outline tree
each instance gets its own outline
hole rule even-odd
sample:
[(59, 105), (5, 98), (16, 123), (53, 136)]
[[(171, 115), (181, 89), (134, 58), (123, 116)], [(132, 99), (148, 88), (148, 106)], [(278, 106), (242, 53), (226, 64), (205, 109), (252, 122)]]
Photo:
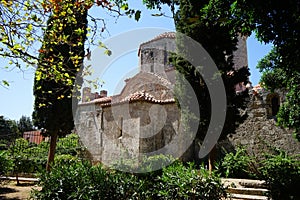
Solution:
[[(299, 99), (300, 91), (299, 87), (300, 83), (300, 73), (296, 68), (291, 75), (287, 70), (291, 70), (285, 66), (285, 62), (282, 61), (282, 55), (278, 52), (276, 47), (274, 47), (269, 54), (264, 57), (258, 64), (257, 66), (263, 74), (260, 81), (263, 86), (273, 92), (277, 89), (283, 91), (287, 91), (285, 102), (281, 105), (278, 113), (277, 114), (277, 121), (279, 125), (293, 129), (294, 129), (294, 133), (297, 140), (300, 141), (300, 119), (300, 97)], [(291, 66), (292, 68), (295, 66)]]
[[(222, 131), (222, 139), (228, 134), (234, 132), (237, 124), (243, 120), (239, 113), (239, 108), (245, 108), (245, 98), (248, 94), (246, 91), (238, 95), (235, 90), (235, 85), (239, 83), (247, 84), (249, 73), (247, 66), (240, 66), (244, 67), (238, 70), (233, 68), (233, 53), (236, 49), (238, 35), (247, 35), (248, 31), (242, 31), (243, 24), (236, 20), (232, 14), (231, 6), (233, 2), (213, 0), (202, 1), (192, 0), (183, 0), (179, 2), (179, 7), (175, 17), (176, 30), (190, 37), (202, 45), (212, 58), (217, 66), (225, 86), (226, 94), (227, 107), (225, 124)], [(182, 58), (176, 56), (171, 59), (177, 71), (184, 75), (195, 92), (199, 103), (200, 115), (197, 137), (203, 140), (207, 132), (211, 116), (211, 100), (207, 85), (204, 80), (200, 71)], [(196, 122), (194, 109), (188, 106), (185, 108), (181, 108), (186, 116), (189, 128)], [(177, 91), (177, 96), (189, 98), (190, 94), (184, 82), (179, 81)], [(148, 1), (150, 6), (154, 3), (165, 3), (169, 4), (176, 1)], [(177, 40), (177, 47), (180, 51), (181, 40)], [(214, 152), (212, 152), (210, 158), (214, 157)], [(213, 66), (203, 66), (203, 70), (208, 67)]]
[(18, 122), (17, 120), (17, 125), (20, 132), (22, 134), (27, 131), (31, 131), (34, 130), (34, 127), (32, 122), (30, 118), (31, 117), (22, 116)]
[(13, 142), (16, 138), (20, 136), (20, 133), (17, 126), (16, 122), (13, 120), (9, 120), (5, 118), (3, 117), (5, 116), (0, 116), (0, 140), (1, 146), (4, 145), (2, 146), (4, 147), (0, 147), (1, 149), (4, 148), (4, 149), (7, 148), (7, 145)]
[[(279, 124), (289, 128), (293, 128), (295, 132), (299, 132), (299, 90), (299, 58), (298, 60), (299, 52), (299, 23), (300, 5), (299, 1), (291, 0), (285, 2), (277, 1), (254, 1), (244, 0), (240, 1), (236, 0), (231, 2), (232, 15), (234, 20), (226, 22), (232, 24), (238, 21), (243, 22), (242, 30), (251, 33), (253, 30), (256, 34), (256, 37), (262, 42), (271, 43), (275, 46), (270, 53), (263, 59), (259, 63), (258, 67), (263, 74), (261, 82), (265, 87), (271, 90), (280, 89), (288, 91), (286, 102), (281, 106), (277, 116)], [(224, 8), (219, 8), (216, 10), (221, 10)]]
[[(58, 136), (63, 136), (70, 133), (74, 127), (72, 110), (75, 110), (78, 102), (79, 92), (83, 79), (82, 75), (83, 61), (85, 54), (85, 50), (84, 45), (87, 39), (88, 25), (88, 9), (95, 3), (92, 1), (86, 1), (69, 0), (65, 1), (53, 1), (52, 4), (47, 5), (51, 11), (51, 15), (47, 23), (47, 28), (45, 31), (42, 46), (39, 51), (38, 67), (35, 74), (34, 91), (35, 99), (33, 117), (35, 126), (44, 129), (43, 133), (51, 136), (50, 143), (50, 147), (48, 157), (47, 170), (50, 171), (50, 166), (54, 159), (56, 143)], [(138, 20), (140, 12), (129, 9), (126, 1), (116, 1), (118, 6), (124, 9), (126, 14), (130, 16), (135, 14), (135, 19)], [(105, 0), (101, 1), (96, 1), (97, 5), (109, 10), (113, 10), (113, 4)], [(119, 15), (121, 14), (119, 10), (114, 10)]]
[(300, 91), (299, 86), (300, 62), (299, 58), (300, 54), (299, 46), (300, 44), (299, 37), (300, 39), (300, 3), (298, 0), (278, 1), (279, 0), (273, 1), (269, 0), (265, 1), (257, 1), (243, 0), (241, 1), (234, 1), (233, 8), (235, 11), (236, 18), (245, 19), (249, 25), (247, 28), (252, 31), (256, 31), (256, 37), (262, 42), (271, 43), (275, 46), (268, 55), (259, 62), (258, 67), (263, 74), (261, 81), (264, 86), (271, 90), (278, 89), (283, 89), (288, 91), (286, 100), (280, 107), (280, 109), (277, 115), (278, 124), (295, 130), (299, 139), (300, 115), (300, 99), (299, 95)]
[[(0, 57), (6, 59), (10, 65), (5, 67), (9, 69), (17, 67), (22, 71), (27, 69), (28, 67), (37, 65), (36, 47), (41, 41), (41, 29), (45, 27), (44, 22), (48, 17), (49, 12), (45, 12), (45, 10), (43, 6), (45, 1), (37, 0), (39, 1), (31, 0), (23, 1), (17, 0), (13, 1), (9, 0), (3, 0), (0, 4)], [(9, 86), (9, 82), (6, 80), (0, 80), (0, 84), (5, 86)], [(27, 63), (26, 67), (24, 63)]]
[[(0, 57), (6, 59), (10, 65), (5, 67), (9, 70), (17, 68), (23, 71), (31, 67), (35, 68), (39, 64), (41, 64), (39, 54), (41, 49), (39, 49), (43, 42), (43, 34), (47, 27), (47, 21), (52, 14), (52, 11), (58, 9), (58, 4), (63, 0), (13, 0), (2, 0), (0, 3)], [(133, 16), (137, 21), (142, 13), (138, 10), (130, 9), (126, 0), (117, 0), (113, 1), (103, 0), (84, 0), (86, 1), (74, 0), (75, 5), (83, 4), (87, 10), (93, 6), (97, 6), (106, 11), (102, 13), (107, 13), (116, 17), (123, 16), (123, 15), (131, 17)], [(100, 38), (101, 33), (106, 32), (106, 23), (105, 18), (89, 16), (90, 22), (87, 32), (91, 33), (86, 42), (89, 46), (96, 45)], [(61, 75), (58, 76), (52, 76), (66, 82), (63, 84), (68, 84), (68, 78), (65, 73), (59, 74), (62, 72), (58, 69), (54, 68), (52, 70), (44, 71), (46, 73), (40, 75), (42, 79), (52, 75), (52, 73)], [(0, 85), (5, 87), (9, 86), (9, 80), (0, 80)], [(52, 35), (54, 41), (61, 41), (65, 39), (58, 35)], [(63, 15), (67, 14), (70, 15), (66, 10)]]
[[(34, 90), (35, 100), (33, 117), (35, 125), (46, 130), (46, 133), (51, 136), (49, 153), (48, 157), (47, 170), (50, 170), (50, 165), (54, 160), (54, 154), (58, 135), (65, 135), (71, 133), (73, 128), (72, 107), (72, 101), (76, 101), (76, 97), (72, 97), (73, 87), (77, 73), (80, 73), (84, 56), (84, 44), (86, 39), (87, 27), (87, 10), (84, 4), (75, 4), (76, 1), (72, 0), (63, 1), (54, 4), (52, 14), (48, 21), (46, 30), (44, 34), (44, 39), (43, 44), (40, 50), (40, 61), (35, 75)], [(65, 77), (68, 77), (67, 84), (61, 79), (60, 74), (65, 74)], [(53, 75), (45, 78), (41, 78), (45, 74)], [(56, 35), (60, 35), (61, 39), (57, 41)]]
[[(0, 4), (0, 57), (7, 58), (12, 66), (7, 66), (7, 69), (17, 67), (22, 71), (31, 66), (38, 66), (35, 78), (34, 93), (36, 97), (35, 102), (35, 110), (33, 114), (34, 124), (40, 128), (46, 128), (46, 133), (53, 135), (49, 153), (50, 163), (53, 159), (57, 134), (67, 134), (73, 127), (73, 122), (71, 109), (72, 101), (76, 105), (77, 99), (72, 98), (72, 90), (76, 75), (81, 73), (80, 69), (84, 55), (84, 44), (95, 45), (99, 38), (99, 35), (106, 30), (106, 24), (103, 18), (94, 17), (87, 14), (88, 9), (95, 5), (104, 10), (108, 13), (117, 17), (125, 15), (131, 17), (133, 16), (138, 22), (141, 12), (138, 10), (130, 9), (126, 0), (117, 0), (113, 1), (103, 0), (89, 0), (85, 1), (73, 0), (64, 1), (60, 0), (37, 0), (17, 1), (3, 0)], [(8, 80), (1, 80), (0, 85), (5, 86), (9, 86)], [(87, 32), (92, 32), (92, 33), (87, 42)], [(87, 25), (87, 17), (89, 17), (91, 24)], [(25, 62), (26, 67), (22, 66)]]

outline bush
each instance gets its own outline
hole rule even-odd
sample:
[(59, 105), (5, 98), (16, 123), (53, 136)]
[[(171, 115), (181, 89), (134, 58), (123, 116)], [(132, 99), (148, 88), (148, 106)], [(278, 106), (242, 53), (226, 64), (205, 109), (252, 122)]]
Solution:
[(160, 172), (162, 168), (173, 163), (176, 160), (170, 155), (164, 155), (160, 154), (160, 155), (147, 156), (143, 157), (137, 161), (138, 160), (128, 159), (121, 159), (116, 162), (113, 166), (115, 169), (119, 169), (123, 171), (130, 172), (138, 174), (142, 174), (151, 172), (152, 173), (155, 171)]
[(63, 164), (56, 164), (52, 169), (50, 173), (42, 173), (40, 176), (40, 186), (42, 186), (42, 190), (33, 192), (31, 197), (34, 199), (48, 200), (57, 199), (81, 199), (85, 200), (96, 199), (145, 199), (141, 197), (142, 192), (140, 187), (144, 182), (134, 175), (115, 171), (108, 171), (101, 165), (91, 166), (90, 163), (77, 161), (79, 162), (71, 162)]
[(92, 166), (88, 163), (74, 160), (71, 162), (58, 162), (53, 167), (50, 173), (41, 173), (40, 182), (40, 186), (42, 186), (42, 190), (33, 192), (32, 197), (34, 199), (82, 199), (118, 199), (123, 200), (132, 199), (193, 199), (219, 199), (226, 194), (224, 189), (220, 182), (220, 179), (213, 175), (211, 177), (205, 169), (197, 170), (192, 164), (186, 167), (181, 163), (177, 162), (157, 173), (135, 174), (106, 169), (101, 165)]
[(249, 156), (244, 148), (240, 147), (238, 147), (235, 153), (231, 152), (225, 155), (224, 159), (221, 162), (221, 164), (218, 164), (218, 171), (223, 177), (238, 178), (256, 178), (258, 175), (258, 173), (255, 166), (255, 161), (253, 157)]
[(199, 170), (195, 169), (194, 165), (190, 163), (186, 168), (181, 162), (177, 162), (172, 165), (164, 169), (162, 175), (158, 177), (158, 181), (155, 186), (157, 195), (160, 199), (191, 199), (214, 200), (218, 200), (222, 197), (226, 197), (225, 189), (221, 183), (220, 179), (216, 176), (214, 174), (210, 175), (206, 169), (202, 168)]
[[(39, 144), (31, 143), (26, 140), (22, 138), (17, 138), (7, 151), (9, 158), (14, 163), (13, 168), (14, 173), (35, 173), (46, 167), (48, 151), (49, 149), (49, 142), (42, 142)], [(56, 153), (57, 161), (62, 162), (71, 159), (71, 157), (67, 158), (67, 155), (73, 156), (73, 158), (81, 154), (82, 148), (79, 144), (78, 137), (76, 134), (71, 134), (64, 138), (60, 138), (57, 144)]]
[(93, 192), (94, 192), (93, 188), (90, 188), (91, 183), (90, 182), (90, 176), (89, 171), (90, 167), (89, 163), (75, 162), (74, 163), (61, 165), (56, 165), (52, 169), (50, 173), (46, 172), (40, 174), (40, 186), (42, 186), (42, 190), (40, 192), (35, 190), (32, 194), (32, 198), (37, 199), (65, 199), (63, 200), (72, 199), (89, 199), (90, 196), (93, 196)]
[(81, 153), (82, 150), (83, 152), (83, 149), (79, 143), (79, 136), (76, 134), (70, 134), (65, 137), (61, 138), (60, 137), (57, 143), (56, 150), (56, 154), (58, 155), (67, 154), (75, 156)]
[(271, 191), (270, 196), (271, 194), (272, 199), (276, 200), (295, 199), (300, 199), (300, 192), (299, 188), (300, 180), (300, 161), (294, 158), (289, 156), (283, 152), (278, 155), (266, 155), (266, 159), (262, 162), (262, 166), (260, 169), (262, 173), (264, 179), (267, 183)]
[(7, 173), (11, 171), (13, 167), (13, 163), (9, 157), (9, 156), (7, 152), (8, 151), (0, 151), (0, 176), (7, 175)]

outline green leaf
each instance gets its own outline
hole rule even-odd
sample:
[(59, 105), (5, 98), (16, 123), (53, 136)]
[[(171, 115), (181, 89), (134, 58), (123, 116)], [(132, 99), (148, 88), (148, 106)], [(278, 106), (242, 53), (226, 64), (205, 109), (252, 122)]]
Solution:
[(141, 16), (141, 11), (139, 9), (137, 12), (136, 10), (135, 16), (135, 20), (138, 21), (139, 21), (139, 20)]
[(112, 52), (111, 50), (107, 49), (104, 51), (104, 55), (105, 53), (106, 55), (111, 56)]
[(121, 10), (128, 10), (129, 8), (128, 4), (126, 4), (128, 3), (124, 4), (121, 6)]
[(2, 80), (3, 85), (5, 86), (9, 86), (10, 85), (8, 81), (4, 80)]

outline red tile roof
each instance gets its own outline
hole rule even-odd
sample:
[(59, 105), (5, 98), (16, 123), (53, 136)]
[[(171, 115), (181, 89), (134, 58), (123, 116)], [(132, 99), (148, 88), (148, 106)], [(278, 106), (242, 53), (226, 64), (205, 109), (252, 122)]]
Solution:
[(106, 97), (96, 99), (88, 102), (80, 103), (79, 105), (81, 106), (94, 104), (98, 104), (102, 107), (105, 107), (113, 105), (117, 105), (126, 103), (130, 103), (139, 101), (143, 101), (148, 102), (162, 104), (170, 103), (174, 103), (175, 101), (175, 99), (173, 98), (161, 100), (157, 99), (155, 99), (155, 97), (150, 94), (145, 92), (146, 91), (140, 91), (133, 93), (120, 100), (118, 97), (119, 97), (119, 95)]
[(175, 98), (161, 100), (155, 99), (155, 97), (150, 94), (143, 91), (138, 91), (140, 92), (136, 92), (126, 97), (122, 100), (120, 101), (123, 102), (130, 102), (138, 100), (142, 100), (155, 103), (162, 103), (175, 102), (174, 99)]
[(111, 102), (113, 96), (108, 96), (110, 97), (105, 97), (99, 98), (89, 101), (80, 103), (79, 105), (87, 105), (99, 103), (100, 104)]
[(257, 94), (260, 92), (258, 91), (263, 89), (260, 84), (256, 84), (258, 85), (253, 86), (252, 90), (254, 95), (258, 95)]
[(157, 99), (155, 99), (155, 97), (150, 94), (145, 92), (146, 91), (139, 91), (132, 94), (131, 94), (124, 98), (120, 100), (116, 99), (114, 102), (114, 97), (111, 102), (108, 102), (104, 104), (101, 104), (102, 107), (105, 107), (113, 105), (117, 105), (126, 103), (130, 103), (139, 101), (143, 101), (148, 102), (161, 104), (174, 103), (175, 101), (175, 99), (173, 98), (161, 100)]

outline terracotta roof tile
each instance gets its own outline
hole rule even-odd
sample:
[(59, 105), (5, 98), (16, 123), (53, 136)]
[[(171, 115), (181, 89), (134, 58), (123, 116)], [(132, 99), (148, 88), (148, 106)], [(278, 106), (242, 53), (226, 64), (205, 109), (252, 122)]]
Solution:
[(78, 105), (87, 105), (99, 103), (101, 104), (104, 103), (111, 102), (113, 96), (108, 96), (110, 97), (104, 97), (95, 99), (87, 102), (83, 102)]
[(174, 103), (175, 101), (175, 99), (174, 98), (159, 100), (160, 99), (155, 99), (155, 97), (150, 94), (145, 92), (146, 91), (140, 91), (133, 93), (124, 98), (120, 100), (118, 99), (118, 95), (114, 96), (105, 97), (96, 99), (92, 101), (81, 103), (80, 104), (81, 106), (93, 104), (100, 104), (100, 106), (105, 107), (113, 105), (116, 105), (130, 102), (143, 101), (155, 103), (159, 103), (163, 104), (168, 103)]
[(169, 103), (174, 103), (175, 101), (175, 99), (173, 98), (161, 100), (157, 99), (155, 99), (155, 97), (150, 94), (145, 92), (146, 91), (140, 91), (133, 93), (124, 98), (120, 100), (116, 99), (116, 101), (112, 100), (111, 102), (108, 102), (104, 104), (101, 104), (102, 107), (105, 107), (113, 105), (117, 105), (125, 103), (129, 103), (138, 101), (142, 101), (154, 103), (158, 103), (162, 104)]
[(260, 84), (256, 84), (258, 85), (253, 86), (252, 91), (254, 95), (256, 95), (260, 92), (259, 91), (263, 89)]
[(176, 101), (172, 98), (173, 99), (165, 99), (163, 100), (155, 99), (155, 97), (148, 93), (144, 91), (140, 91), (136, 92), (132, 94), (131, 94), (120, 101), (121, 102), (130, 102), (134, 101), (143, 100), (148, 102), (159, 103), (163, 103), (174, 102)]

